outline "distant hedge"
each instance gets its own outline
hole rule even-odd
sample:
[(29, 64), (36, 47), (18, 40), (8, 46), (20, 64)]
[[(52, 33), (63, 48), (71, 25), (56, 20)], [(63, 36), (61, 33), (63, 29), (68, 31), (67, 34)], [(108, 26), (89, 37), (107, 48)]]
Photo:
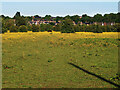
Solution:
[(4, 33), (8, 31), (9, 29), (10, 31), (11, 32), (24, 32), (31, 31), (35, 32), (44, 31), (48, 31), (48, 32), (53, 30), (54, 31), (60, 31), (62, 33), (67, 33), (82, 32), (92, 32), (96, 33), (109, 32), (119, 32), (120, 30), (120, 24), (118, 23), (114, 25), (110, 26), (112, 25), (103, 26), (99, 25), (88, 25), (90, 26), (85, 25), (81, 25), (77, 24), (78, 25), (73, 25), (70, 20), (67, 20), (71, 22), (68, 23), (64, 21), (63, 23), (59, 23), (58, 25), (54, 26), (53, 26), (49, 24), (35, 25), (30, 26), (32, 25), (25, 25), (27, 26), (23, 25), (19, 26), (11, 25), (9, 28), (8, 30), (8, 28), (4, 27), (2, 27), (2, 33)]

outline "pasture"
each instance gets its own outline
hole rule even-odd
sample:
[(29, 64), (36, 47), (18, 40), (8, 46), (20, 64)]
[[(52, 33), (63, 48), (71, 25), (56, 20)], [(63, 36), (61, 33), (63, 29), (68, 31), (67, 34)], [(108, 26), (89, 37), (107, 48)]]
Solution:
[[(62, 34), (59, 32), (30, 32), (24, 33), (26, 32), (22, 33), (8, 33), (2, 34), (2, 87), (5, 88), (116, 88), (115, 86), (99, 78), (100, 77), (117, 84), (119, 84), (118, 80), (112, 80), (111, 78), (115, 76), (118, 71), (118, 47), (119, 47), (118, 43), (119, 41), (117, 32), (92, 33), (86, 32), (79, 32), (71, 34)], [(74, 64), (81, 68), (81, 70), (70, 64), (70, 63)]]

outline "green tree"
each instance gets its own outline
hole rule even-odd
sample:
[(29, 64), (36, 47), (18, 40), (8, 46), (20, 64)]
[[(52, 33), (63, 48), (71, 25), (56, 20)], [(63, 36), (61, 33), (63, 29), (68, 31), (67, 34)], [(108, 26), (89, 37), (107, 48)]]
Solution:
[(41, 24), (40, 26), (40, 30), (41, 32), (45, 31), (46, 25), (47, 24)]
[(42, 18), (38, 15), (33, 16), (36, 18)]
[(68, 19), (66, 19), (62, 21), (62, 26), (61, 33), (74, 33), (75, 32), (74, 29), (73, 21), (72, 20), (67, 18)]
[(32, 27), (32, 31), (35, 32), (39, 32), (40, 30), (40, 26), (38, 25), (33, 24)]
[(111, 19), (110, 14), (105, 14), (104, 17), (104, 22), (108, 22), (107, 23), (111, 22)]
[(74, 28), (75, 32), (80, 32), (80, 28), (79, 24), (75, 25), (74, 24)]
[(80, 16), (76, 15), (72, 16), (71, 15), (71, 19), (77, 24), (80, 20)]
[(80, 27), (80, 32), (84, 32), (85, 30), (83, 26), (84, 26), (86, 25), (82, 25), (78, 26)]
[(89, 16), (86, 15), (88, 14), (86, 14), (82, 15), (82, 18), (80, 19), (83, 23), (90, 22), (91, 22), (91, 17)]
[(10, 26), (10, 32), (18, 32), (18, 27), (14, 25)]
[(5, 16), (4, 15), (0, 15), (0, 18), (3, 18), (4, 20)]
[(52, 15), (51, 17), (51, 15), (47, 15), (43, 18), (46, 20), (51, 20)]
[(102, 30), (102, 26), (100, 25), (93, 25), (93, 32), (96, 33), (102, 33), (103, 31)]
[(54, 31), (61, 31), (62, 25), (63, 24), (59, 23), (54, 27)]
[(120, 23), (118, 23), (113, 26), (114, 27), (114, 31), (120, 32)]
[(116, 14), (115, 17), (115, 21), (116, 23), (120, 23), (120, 12)]
[(53, 30), (53, 26), (49, 24), (46, 24), (45, 31), (51, 32)]
[(28, 21), (32, 21), (32, 16), (28, 16), (26, 17)]
[(27, 25), (27, 21), (26, 18), (22, 17), (17, 17), (15, 20), (16, 25), (19, 26), (23, 25)]
[(2, 28), (2, 33), (8, 32), (7, 31), (7, 29), (3, 27)]
[(14, 25), (14, 20), (12, 19), (4, 19), (3, 22), (3, 27), (7, 29), (8, 31), (9, 29), (11, 28), (9, 27)]
[(0, 33), (4, 33), (7, 32), (8, 29), (6, 28), (5, 19), (4, 18), (0, 18)]
[(28, 31), (32, 31), (32, 26), (31, 25), (27, 25)]
[(57, 24), (59, 20), (60, 21), (64, 18), (62, 17), (57, 16), (55, 19), (55, 20)]
[(71, 19), (71, 16), (68, 15), (63, 18), (64, 19)]
[(13, 18), (15, 19), (21, 16), (20, 13), (21, 12), (17, 12)]
[(98, 14), (94, 15), (93, 19), (94, 17), (94, 22), (102, 22), (103, 21), (103, 17), (102, 14)]
[(53, 26), (49, 24), (41, 24), (40, 27), (41, 31), (48, 31), (48, 32), (53, 30)]
[(22, 32), (27, 32), (28, 30), (28, 29), (25, 25), (21, 25), (19, 28), (19, 31)]

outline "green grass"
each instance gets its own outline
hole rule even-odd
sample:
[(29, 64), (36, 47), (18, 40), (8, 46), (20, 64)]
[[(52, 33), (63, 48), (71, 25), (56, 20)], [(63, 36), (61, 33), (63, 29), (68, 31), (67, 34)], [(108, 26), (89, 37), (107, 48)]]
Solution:
[(118, 84), (118, 80), (110, 80), (110, 78), (115, 76), (118, 70), (118, 44), (117, 46), (118, 40), (116, 39), (109, 39), (96, 38), (71, 39), (67, 39), (55, 37), (51, 36), (38, 36), (33, 42), (33, 39), (28, 38), (24, 38), (22, 37), (18, 39), (12, 38), (8, 40), (3, 40), (2, 49), (3, 49), (2, 58), (3, 71), (2, 76), (3, 81), (2, 84), (3, 88), (107, 88), (105, 87), (111, 88), (116, 87), (104, 81), (103, 81), (96, 77), (92, 75), (86, 73), (68, 64), (70, 62), (75, 64), (82, 68), (100, 76), (117, 84)]

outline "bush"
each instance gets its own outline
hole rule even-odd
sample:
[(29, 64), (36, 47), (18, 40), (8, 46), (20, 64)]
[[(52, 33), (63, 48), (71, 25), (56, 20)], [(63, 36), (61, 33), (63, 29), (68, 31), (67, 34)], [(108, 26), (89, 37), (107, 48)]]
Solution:
[(81, 25), (80, 27), (80, 31), (82, 32), (86, 32), (85, 31), (86, 26), (85, 25)]
[(18, 27), (13, 25), (10, 27), (10, 32), (18, 32)]
[(54, 27), (54, 31), (61, 31), (62, 25), (63, 24), (59, 23)]
[(80, 26), (79, 25), (75, 25), (74, 28), (75, 32), (80, 32)]
[(14, 25), (14, 20), (10, 19), (6, 19), (8, 20), (5, 20), (1, 23), (4, 23), (3, 27), (4, 27), (9, 30), (10, 30), (10, 27)]
[(7, 29), (2, 27), (2, 33), (8, 32), (7, 31)]
[(120, 32), (120, 23), (118, 23), (113, 26), (114, 27), (114, 31), (119, 32)]
[(102, 32), (102, 27), (103, 26), (99, 25), (98, 24), (97, 33), (102, 33), (103, 31)]
[(91, 32), (92, 30), (91, 26), (85, 26), (85, 32)]
[(33, 24), (32, 27), (32, 31), (35, 32), (39, 32), (40, 30), (40, 26)]
[(102, 33), (103, 31), (102, 30), (102, 26), (98, 25), (94, 25), (93, 28), (94, 26), (93, 31), (95, 33)]
[(41, 24), (40, 27), (40, 31), (42, 32), (46, 31), (45, 30), (46, 25), (45, 24)]
[(62, 26), (61, 33), (75, 33), (74, 26), (73, 25), (73, 21), (70, 19), (66, 19), (62, 22)]
[(49, 24), (46, 24), (45, 31), (51, 32), (53, 30), (53, 26)]
[(25, 25), (21, 25), (19, 28), (19, 31), (22, 32), (27, 32), (28, 30), (26, 26)]
[(39, 30), (44, 31), (52, 32), (51, 31), (53, 30), (53, 26), (49, 24), (41, 24), (40, 28), (42, 28)]
[(90, 25), (89, 28), (89, 32), (94, 32), (95, 31), (94, 28), (95, 30), (95, 25)]
[(28, 31), (32, 31), (32, 26), (30, 25), (27, 26), (28, 30)]
[(17, 26), (27, 25), (27, 20), (23, 17), (20, 16), (20, 17), (15, 18), (15, 22)]

